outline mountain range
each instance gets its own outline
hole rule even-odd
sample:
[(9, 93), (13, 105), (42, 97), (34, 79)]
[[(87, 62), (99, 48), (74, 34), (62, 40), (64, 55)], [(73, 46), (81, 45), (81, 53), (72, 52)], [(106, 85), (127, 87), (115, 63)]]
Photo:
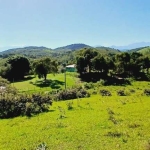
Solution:
[(111, 46), (110, 47), (112, 48), (122, 50), (128, 50), (135, 49), (141, 47), (145, 47), (150, 46), (150, 42), (140, 42), (136, 43), (133, 43), (128, 45), (122, 46), (113, 46), (115, 45)]
[(139, 43), (135, 43), (127, 46), (116, 47), (118, 46), (106, 47), (102, 46), (96, 47), (92, 47), (92, 46), (80, 43), (78, 44), (73, 44), (61, 47), (60, 47), (53, 49), (42, 46), (40, 47), (34, 46), (30, 46), (22, 48), (16, 48), (10, 49), (0, 52), (0, 56), (3, 57), (7, 57), (9, 55), (19, 54), (31, 57), (35, 57), (48, 56), (56, 56), (60, 54), (61, 53), (67, 52), (69, 51), (73, 51), (85, 48), (94, 48), (100, 51), (101, 51), (102, 54), (114, 54), (119, 53), (122, 51), (120, 50), (125, 50), (129, 52), (140, 52), (144, 54), (150, 54), (150, 46), (149, 48), (150, 43), (148, 42), (143, 42)]

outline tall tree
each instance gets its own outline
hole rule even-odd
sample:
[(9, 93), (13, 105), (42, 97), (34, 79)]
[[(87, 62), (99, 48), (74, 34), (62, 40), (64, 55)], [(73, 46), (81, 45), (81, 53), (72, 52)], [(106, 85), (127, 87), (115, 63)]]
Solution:
[(25, 57), (21, 56), (13, 56), (9, 58), (8, 59), (5, 65), (6, 65), (5, 68), (6, 66), (5, 74), (4, 76), (8, 79), (12, 81), (13, 80), (19, 80), (24, 78), (24, 76), (28, 74), (30, 70), (30, 64), (29, 60)]
[(78, 72), (89, 72), (90, 73), (92, 69), (93, 65), (92, 64), (92, 59), (98, 55), (98, 52), (95, 50), (91, 48), (84, 48), (84, 49), (80, 51), (78, 55), (79, 55), (77, 58), (77, 68)]
[(45, 81), (47, 78), (47, 74), (50, 73), (56, 73), (58, 70), (58, 65), (56, 61), (52, 60), (49, 58), (41, 58), (43, 59), (39, 59), (34, 62), (32, 66), (35, 73), (36, 74), (37, 74), (39, 78), (44, 78)]
[(92, 62), (91, 60), (94, 70), (102, 72), (107, 72), (108, 71), (108, 67), (106, 61), (103, 56), (99, 55), (98, 55), (92, 59)]

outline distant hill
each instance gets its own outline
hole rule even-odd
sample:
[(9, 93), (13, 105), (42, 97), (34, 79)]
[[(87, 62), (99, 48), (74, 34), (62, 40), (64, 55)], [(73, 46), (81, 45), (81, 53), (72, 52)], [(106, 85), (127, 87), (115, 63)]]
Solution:
[(113, 48), (121, 50), (126, 50), (135, 49), (141, 47), (145, 47), (150, 46), (150, 42), (140, 42), (136, 43), (133, 43), (128, 45), (122, 46), (111, 46), (111, 48)]
[(146, 47), (138, 51), (139, 52), (143, 54), (144, 55), (150, 56), (150, 47)]
[(134, 49), (132, 49), (126, 52), (132, 53), (133, 52), (138, 52), (144, 54), (142, 55), (146, 55), (150, 57), (150, 46), (146, 46), (148, 47), (142, 47)]
[(85, 48), (91, 47), (91, 46), (84, 44), (70, 44), (72, 45), (62, 46), (64, 47), (59, 47), (53, 50), (58, 51), (71, 51), (80, 49)]
[(143, 49), (148, 48), (148, 46), (144, 47), (141, 47), (133, 49), (128, 50), (127, 52), (132, 53), (133, 52), (137, 52)]
[(108, 47), (107, 47), (99, 46), (101, 47), (96, 47), (94, 48), (100, 51), (101, 51), (102, 54), (114, 54), (121, 53), (121, 51), (120, 50)]
[(0, 52), (0, 55), (4, 57), (7, 57), (9, 55), (17, 55), (15, 54), (20, 55), (24, 55), (30, 57), (34, 57), (32, 58), (36, 57), (47, 56), (51, 56), (53, 51), (52, 49), (48, 48), (42, 46), (42, 47), (33, 46), (29, 46), (29, 47), (20, 48), (16, 48), (7, 50)]
[[(15, 48), (7, 50), (0, 52), (0, 57), (6, 58), (7, 57), (11, 55), (15, 55), (17, 54), (26, 56), (31, 58), (35, 58), (47, 56), (51, 56), (57, 58), (62, 59), (60, 58), (61, 54), (66, 55), (66, 52), (73, 52), (84, 48), (95, 48), (94, 47), (84, 44), (70, 44), (72, 45), (68, 45), (63, 47), (59, 47), (55, 49), (51, 49), (46, 47), (40, 46), (42, 47), (32, 46), (21, 48)], [(122, 52), (118, 50), (113, 48), (106, 47), (100, 46), (101, 47), (97, 47), (94, 49), (96, 49), (102, 53), (100, 54), (115, 54), (120, 52)]]

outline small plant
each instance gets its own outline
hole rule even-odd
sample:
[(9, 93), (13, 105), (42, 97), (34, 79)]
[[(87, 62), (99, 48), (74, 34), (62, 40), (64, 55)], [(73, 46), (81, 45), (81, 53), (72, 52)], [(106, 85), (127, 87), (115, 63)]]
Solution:
[(123, 134), (117, 131), (113, 131), (115, 132), (109, 132), (105, 135), (107, 136), (114, 137), (118, 137), (118, 138), (122, 136)]
[(85, 89), (93, 89), (94, 87), (94, 83), (90, 82), (91, 83), (85, 83), (84, 86)]
[(136, 128), (140, 127), (140, 125), (136, 123), (132, 123), (134, 124), (130, 124), (129, 127), (130, 128)]
[(110, 115), (108, 120), (112, 121), (114, 124), (118, 124), (118, 122), (113, 115)]
[(102, 89), (104, 90), (100, 90), (101, 97), (102, 96), (112, 96), (111, 92), (108, 90)]
[(149, 96), (150, 96), (150, 89), (144, 89), (144, 93), (143, 91), (144, 95)]
[(135, 93), (135, 90), (134, 89), (130, 89), (131, 94), (132, 93)]
[(47, 146), (45, 143), (42, 143), (38, 145), (36, 149), (37, 150), (47, 150), (48, 147)]
[(126, 96), (126, 94), (124, 90), (118, 90), (117, 93), (118, 96)]
[(72, 110), (73, 108), (73, 101), (71, 102), (67, 102), (66, 105), (67, 103), (67, 108), (68, 110)]
[(62, 107), (58, 106), (59, 114), (59, 119), (61, 119), (66, 118), (65, 113), (65, 111)]
[(107, 110), (108, 114), (113, 115), (116, 113), (112, 112), (114, 111), (109, 108), (107, 108)]
[(105, 80), (101, 79), (100, 80), (98, 83), (100, 85), (104, 86), (106, 84)]

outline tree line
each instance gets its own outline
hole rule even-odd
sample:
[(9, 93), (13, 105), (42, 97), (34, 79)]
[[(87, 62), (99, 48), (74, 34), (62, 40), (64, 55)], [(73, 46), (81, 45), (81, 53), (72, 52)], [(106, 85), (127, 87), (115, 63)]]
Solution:
[(77, 60), (77, 70), (81, 77), (84, 75), (82, 74), (90, 74), (90, 77), (95, 73), (99, 74), (99, 76), (103, 74), (103, 76), (107, 77), (108, 76), (115, 76), (127, 78), (128, 77), (133, 77), (137, 79), (138, 79), (149, 76), (150, 60), (147, 56), (145, 56), (140, 53), (136, 52), (130, 53), (124, 52), (114, 55), (111, 56), (101, 55), (100, 52), (95, 50), (91, 48), (85, 48), (78, 53)]
[[(122, 77), (126, 78), (129, 77), (133, 77), (137, 79), (144, 78), (149, 78), (150, 59), (146, 56), (136, 52), (130, 53), (124, 52), (116, 54), (107, 55), (103, 55), (97, 50), (93, 48), (85, 48), (76, 52), (68, 53), (65, 58), (64, 62), (72, 62), (76, 63), (77, 72), (78, 72), (81, 78), (88, 74), (88, 78), (94, 78), (96, 77), (92, 75), (96, 73), (99, 78), (104, 78), (114, 76)], [(4, 59), (0, 65), (0, 76), (9, 80), (9, 81), (18, 80), (23, 80), (25, 76), (30, 74), (34, 74), (38, 75), (39, 78), (44, 78), (45, 81), (47, 78), (47, 74), (50, 73), (57, 73), (60, 66), (63, 66), (63, 63), (60, 63), (58, 59), (55, 59), (51, 57), (46, 57), (35, 59), (28, 58), (24, 56), (19, 56), (15, 55), (5, 59)]]
[(39, 78), (44, 78), (45, 81), (47, 78), (47, 74), (50, 73), (56, 73), (58, 70), (58, 66), (57, 61), (54, 60), (49, 57), (32, 60), (30, 60), (26, 57), (22, 56), (16, 56), (16, 55), (8, 58), (1, 64), (0, 75), (1, 76), (4, 78), (9, 79), (7, 80), (12, 81), (23, 80), (25, 76), (30, 74), (34, 74), (38, 75)]

